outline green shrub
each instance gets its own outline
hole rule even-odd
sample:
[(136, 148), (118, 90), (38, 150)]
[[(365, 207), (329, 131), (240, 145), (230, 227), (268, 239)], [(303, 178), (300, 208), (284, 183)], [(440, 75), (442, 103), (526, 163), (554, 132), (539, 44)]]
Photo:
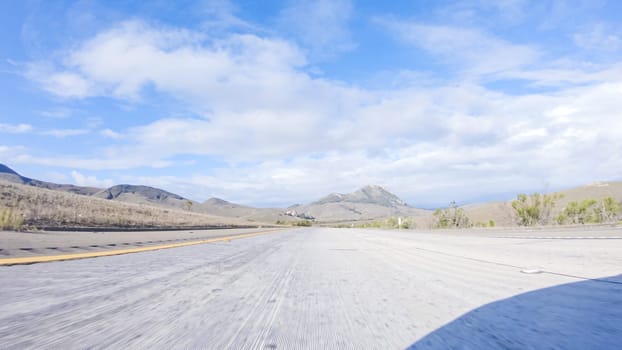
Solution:
[(312, 222), (309, 220), (303, 220), (301, 221), (297, 221), (293, 223), (293, 226), (309, 227), (312, 226)]
[(557, 222), (561, 224), (569, 223), (574, 224), (613, 222), (617, 220), (618, 215), (620, 211), (620, 205), (616, 200), (611, 197), (607, 197), (599, 202), (593, 199), (585, 199), (580, 202), (574, 201), (569, 202), (567, 205), (557, 218)]
[(512, 205), (518, 218), (518, 224), (522, 226), (534, 226), (538, 224), (545, 225), (550, 223), (550, 218), (551, 212), (555, 205), (556, 201), (563, 196), (559, 194), (548, 195), (544, 194), (535, 193), (530, 195), (522, 194), (517, 194), (517, 199), (512, 202)]
[(467, 228), (472, 226), (470, 219), (466, 215), (463, 208), (458, 207), (455, 201), (452, 201), (449, 207), (444, 209), (436, 209), (434, 213), (435, 221), (434, 227), (439, 228)]
[(602, 200), (601, 205), (601, 216), (603, 222), (616, 222), (621, 210), (621, 204), (611, 197), (607, 197)]
[(481, 227), (485, 228), (490, 227), (495, 227), (495, 223), (492, 219), (488, 221), (479, 222), (474, 225), (477, 227)]
[(580, 202), (574, 201), (569, 202), (562, 212), (563, 217), (565, 217), (564, 223), (568, 222), (572, 224), (582, 224), (592, 221), (591, 216), (591, 207), (597, 202), (594, 200), (584, 200)]
[(393, 217), (389, 217), (381, 220), (377, 220), (370, 222), (361, 223), (356, 225), (357, 228), (367, 228), (390, 229), (412, 229), (416, 228), (416, 224), (412, 218)]

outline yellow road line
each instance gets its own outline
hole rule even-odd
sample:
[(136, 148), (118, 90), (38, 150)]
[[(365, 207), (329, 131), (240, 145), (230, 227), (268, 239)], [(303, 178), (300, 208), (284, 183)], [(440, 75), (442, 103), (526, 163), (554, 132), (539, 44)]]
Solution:
[(235, 235), (187, 242), (145, 247), (108, 251), (104, 251), (83, 253), (59, 255), (28, 257), (10, 258), (0, 259), (0, 266), (5, 265), (19, 265), (70, 260), (109, 256), (126, 254), (166, 249), (182, 247), (210, 243), (220, 242), (253, 237), (277, 231), (280, 231), (284, 229), (271, 229), (247, 234)]

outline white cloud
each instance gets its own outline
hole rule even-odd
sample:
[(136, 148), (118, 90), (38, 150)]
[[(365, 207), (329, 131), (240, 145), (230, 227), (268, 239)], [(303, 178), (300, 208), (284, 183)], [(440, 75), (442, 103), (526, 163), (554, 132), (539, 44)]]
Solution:
[(220, 30), (232, 28), (243, 28), (247, 29), (254, 28), (253, 25), (239, 18), (236, 14), (238, 7), (229, 0), (207, 0), (198, 5), (200, 13), (206, 18), (204, 25), (209, 31)]
[[(87, 80), (93, 88), (89, 90), (130, 100), (139, 99), (142, 88), (149, 84), (164, 93), (168, 93), (207, 110), (222, 109), (236, 109), (238, 105), (271, 106), (288, 100), (294, 106), (300, 99), (292, 100), (292, 95), (305, 87), (307, 78), (294, 70), (305, 63), (304, 57), (297, 48), (282, 40), (264, 39), (253, 35), (233, 34), (225, 39), (206, 40), (200, 33), (174, 29), (157, 29), (140, 22), (123, 23), (94, 37), (67, 55), (64, 69)], [(62, 95), (65, 91), (55, 91)]]
[(24, 133), (29, 132), (33, 130), (33, 128), (31, 125), (23, 123), (17, 124), (10, 124), (0, 123), (0, 133)]
[(70, 109), (66, 108), (57, 108), (59, 109), (55, 109), (43, 111), (40, 112), (41, 115), (48, 118), (59, 119), (65, 119), (71, 116), (72, 112)]
[(124, 136), (122, 134), (117, 132), (110, 129), (104, 129), (100, 131), (100, 134), (103, 136), (114, 139), (120, 139)]
[(44, 130), (39, 132), (39, 134), (47, 136), (51, 136), (59, 138), (82, 135), (90, 133), (90, 129), (52, 129), (48, 130)]
[(106, 179), (102, 180), (99, 179), (95, 176), (91, 176), (85, 175), (75, 170), (71, 172), (71, 177), (76, 185), (81, 186), (93, 187), (106, 188), (113, 186), (114, 182), (110, 179)]
[(208, 176), (129, 178), (133, 182), (159, 186), (197, 200), (218, 196), (243, 203), (284, 205), (313, 200), (329, 192), (345, 192), (370, 183), (385, 185), (415, 205), (443, 205), (452, 200), (465, 200), (508, 191), (546, 190), (547, 183), (558, 188), (602, 180), (621, 179), (622, 160), (613, 150), (622, 149), (619, 133), (622, 123), (617, 113), (622, 107), (622, 84), (606, 83), (572, 89), (549, 95), (510, 96), (471, 86), (431, 89), (397, 93), (373, 104), (359, 106), (357, 122), (337, 124), (333, 130), (314, 135), (315, 141), (300, 134), (287, 141), (286, 145), (246, 134), (230, 137), (228, 133), (240, 133), (241, 129), (226, 129), (201, 119), (170, 119), (158, 121), (133, 131), (138, 137), (136, 142), (109, 152), (109, 159), (92, 160), (70, 159), (46, 160), (55, 164), (73, 164), (77, 167), (95, 169), (153, 166), (159, 161), (171, 166), (165, 159), (181, 154), (217, 155), (229, 160), (239, 157), (254, 162), (250, 165), (235, 165), (215, 170)]
[(17, 155), (24, 153), (26, 151), (26, 147), (19, 145), (18, 146), (12, 145), (1, 145), (0, 143), (0, 156), (7, 162), (13, 158)]
[(576, 45), (582, 48), (590, 50), (617, 51), (622, 48), (622, 35), (608, 28), (602, 23), (598, 23), (590, 28), (574, 34), (573, 38)]
[[(446, 25), (425, 24), (393, 18), (377, 18), (376, 22), (390, 30), (396, 37), (406, 43), (419, 48), (441, 59), (443, 63), (457, 68), (459, 79), (481, 81), (524, 80), (532, 87), (566, 87), (571, 85), (590, 84), (606, 81), (620, 81), (622, 77), (622, 65), (617, 62), (607, 65), (561, 58), (554, 60), (550, 60), (543, 49), (525, 44), (518, 44), (507, 41), (474, 27), (465, 27)], [(611, 33), (604, 34), (604, 25), (597, 25), (588, 32), (579, 33), (574, 36), (575, 42), (587, 48), (615, 51), (620, 48), (620, 37)], [(507, 4), (498, 4), (502, 11), (505, 5), (519, 9), (523, 6), (520, 1), (516, 2), (511, 1)]]
[(52, 156), (38, 156), (13, 150), (12, 159), (12, 163), (29, 164), (33, 164), (51, 167), (57, 167), (72, 168), (94, 170), (107, 170), (130, 169), (140, 167), (162, 168), (172, 166), (174, 163), (170, 161), (164, 160), (155, 151), (151, 153), (146, 152), (142, 153), (129, 153), (118, 156), (103, 156), (98, 152), (97, 156), (88, 156), (62, 155), (54, 157)]
[(443, 59), (447, 63), (459, 66), (467, 74), (476, 76), (498, 73), (524, 67), (535, 62), (541, 54), (539, 50), (527, 45), (514, 44), (474, 28), (426, 24), (410, 21), (406, 21), (393, 18), (380, 18), (375, 21), (388, 29), (404, 42), (411, 44)]
[[(422, 87), (410, 84), (395, 89), (367, 90), (335, 81), (315, 79), (302, 72), (307, 60), (296, 46), (282, 40), (235, 34), (219, 40), (207, 39), (198, 34), (181, 30), (154, 28), (139, 22), (128, 22), (104, 32), (69, 53), (62, 69), (84, 77), (99, 95), (138, 100), (146, 84), (185, 103), (197, 118), (175, 117), (154, 120), (119, 133), (105, 129), (99, 133), (120, 141), (96, 153), (97, 157), (76, 156), (40, 157), (24, 154), (14, 156), (15, 161), (91, 170), (173, 166), (177, 155), (209, 156), (224, 160), (227, 166), (207, 176), (131, 178), (133, 182), (163, 187), (197, 200), (214, 195), (248, 204), (277, 203), (284, 205), (316, 199), (327, 192), (346, 191), (371, 183), (384, 184), (413, 204), (440, 204), (509, 191), (540, 190), (547, 182), (556, 186), (572, 186), (597, 180), (622, 178), (621, 140), (622, 78), (615, 66), (594, 70), (583, 69), (548, 71), (543, 81), (558, 84), (556, 92), (512, 95), (492, 91), (472, 82), (460, 82), (445, 87), (432, 84)], [(536, 60), (540, 52), (525, 46), (512, 44), (476, 30), (401, 23), (408, 40), (448, 60), (463, 60), (470, 74), (536, 74), (526, 68)], [(451, 59), (451, 51), (459, 52), (461, 56)], [(569, 79), (583, 84), (566, 84)]]
[(513, 79), (521, 79), (527, 81), (534, 86), (568, 87), (569, 86), (585, 84), (591, 84), (603, 82), (616, 82), (622, 80), (622, 64), (616, 64), (604, 67), (600, 66), (595, 67), (591, 66), (583, 69), (580, 68), (580, 64), (576, 62), (559, 64), (558, 67), (546, 68), (539, 68), (507, 71), (502, 73), (497, 76), (498, 78)]
[[(339, 117), (367, 98), (367, 93), (333, 82), (312, 78), (296, 69), (305, 64), (305, 58), (295, 46), (279, 39), (265, 39), (252, 35), (232, 35), (225, 40), (204, 41), (200, 34), (181, 30), (153, 28), (141, 22), (127, 22), (98, 35), (67, 55), (65, 69), (71, 69), (77, 74), (88, 78), (91, 85), (103, 94), (129, 99), (138, 99), (143, 86), (150, 84), (160, 91), (189, 103), (200, 115), (207, 111), (208, 119), (166, 119), (132, 130), (140, 144), (167, 144), (165, 155), (173, 152), (206, 153), (233, 153), (232, 157), (241, 156), (246, 157), (288, 154), (303, 150), (313, 141), (321, 151), (332, 140), (328, 137), (324, 143), (318, 142), (316, 135), (338, 122)], [(233, 151), (223, 149), (222, 144), (237, 145)], [(151, 135), (163, 136), (163, 141)], [(301, 146), (301, 138), (308, 142)]]
[(287, 29), (286, 32), (291, 33), (308, 49), (313, 57), (321, 58), (327, 58), (339, 53), (352, 50), (356, 46), (350, 34), (348, 27), (348, 22), (351, 16), (353, 10), (353, 6), (350, 0), (322, 0), (318, 1), (291, 1), (289, 6), (282, 11), (280, 15), (280, 24)]
[(38, 62), (27, 64), (26, 76), (33, 80), (38, 82), (48, 92), (60, 97), (67, 98), (83, 98), (91, 96), (95, 94), (91, 82), (78, 73), (66, 70), (57, 70), (53, 68), (49, 64)]
[(533, 11), (533, 8), (528, 8), (528, 0), (499, 0), (495, 1), (479, 0), (455, 0), (442, 5), (437, 9), (434, 17), (444, 22), (468, 24), (490, 25), (498, 28), (502, 27), (515, 25), (523, 20), (526, 16), (526, 12)]
[(46, 81), (43, 82), (47, 90), (63, 97), (85, 97), (92, 94), (89, 82), (83, 77), (77, 74), (66, 72), (58, 72), (47, 77)]
[(480, 2), (485, 6), (491, 6), (497, 9), (502, 16), (507, 20), (507, 19), (515, 21), (523, 17), (525, 13), (525, 8), (528, 1), (526, 0), (499, 0), (491, 2), (485, 0)]

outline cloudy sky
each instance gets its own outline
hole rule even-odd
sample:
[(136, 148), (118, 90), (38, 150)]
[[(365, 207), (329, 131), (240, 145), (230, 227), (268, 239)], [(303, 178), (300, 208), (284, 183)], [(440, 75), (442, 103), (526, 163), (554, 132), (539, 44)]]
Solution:
[(597, 181), (622, 180), (622, 2), (616, 0), (380, 1), (135, 1), (117, 2), (103, 1), (4, 1), (0, 2), (0, 161), (27, 176), (50, 181), (102, 187), (118, 183), (149, 184), (201, 201), (213, 196), (256, 206), (283, 206), (314, 200), (330, 192), (349, 192), (367, 184), (383, 185), (412, 205), (424, 207), (511, 198), (518, 192), (549, 191)]

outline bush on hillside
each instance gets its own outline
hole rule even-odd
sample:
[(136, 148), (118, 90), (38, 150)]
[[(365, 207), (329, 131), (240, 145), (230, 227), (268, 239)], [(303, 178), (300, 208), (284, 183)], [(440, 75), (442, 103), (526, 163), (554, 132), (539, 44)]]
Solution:
[(607, 223), (612, 222), (616, 222), (620, 211), (620, 204), (613, 197), (608, 197), (599, 202), (593, 199), (585, 199), (580, 202), (576, 201), (570, 201), (557, 218), (557, 222), (560, 224), (566, 224)]
[(303, 220), (301, 221), (297, 221), (291, 224), (294, 226), (308, 227), (312, 226), (312, 222), (309, 220)]
[(555, 193), (551, 195), (535, 193), (530, 195), (522, 194), (517, 194), (517, 199), (512, 202), (512, 206), (518, 219), (518, 225), (525, 226), (545, 225), (550, 223), (551, 212), (555, 205), (557, 200), (561, 199), (562, 195)]
[(472, 226), (471, 221), (465, 213), (463, 208), (459, 208), (455, 201), (452, 201), (449, 207), (444, 209), (439, 209), (435, 210), (434, 215), (435, 221), (434, 228), (467, 228)]

